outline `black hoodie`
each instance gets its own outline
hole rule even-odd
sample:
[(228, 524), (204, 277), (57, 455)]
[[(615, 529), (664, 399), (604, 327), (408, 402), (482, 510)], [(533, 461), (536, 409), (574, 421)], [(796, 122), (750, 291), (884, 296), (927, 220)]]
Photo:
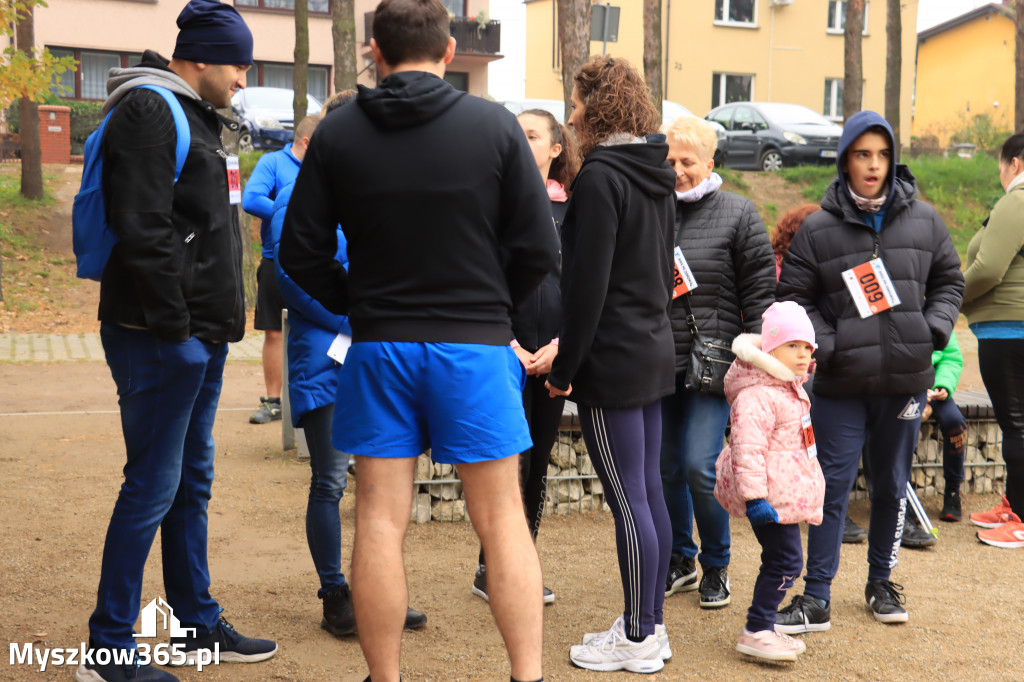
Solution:
[[(557, 264), (557, 245), (547, 194), (526, 139), (514, 115), (502, 106), (458, 91), (436, 75), (413, 71), (391, 74), (375, 89), (360, 88), (356, 106), (341, 107), (324, 118), (314, 134), (300, 170), (284, 223), (279, 256), (284, 271), (303, 289), (334, 313), (349, 314), (354, 341), (390, 341), (507, 344), (511, 337), (510, 315), (513, 305), (524, 299)], [(350, 265), (348, 274), (336, 260), (336, 225), (340, 223), (346, 235)]]
[(571, 382), (573, 389), (570, 399), (584, 405), (617, 409), (643, 406), (674, 392), (674, 348), (668, 313), (671, 286), (675, 199), (674, 194), (675, 174), (665, 162), (668, 146), (652, 137), (650, 142), (597, 147), (587, 156), (573, 186), (562, 235), (563, 253), (562, 294), (563, 317), (558, 353), (547, 381), (564, 390)]

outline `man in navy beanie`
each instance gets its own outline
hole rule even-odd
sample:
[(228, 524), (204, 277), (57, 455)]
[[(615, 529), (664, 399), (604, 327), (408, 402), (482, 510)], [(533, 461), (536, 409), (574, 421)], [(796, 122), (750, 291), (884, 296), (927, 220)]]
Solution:
[[(89, 650), (75, 673), (77, 682), (172, 681), (178, 678), (154, 666), (159, 641), (147, 641), (159, 612), (170, 629), (170, 665), (261, 661), (275, 655), (276, 643), (242, 636), (220, 614), (222, 609), (211, 595), (207, 553), (207, 511), (213, 479), (214, 444), (212, 436), (228, 343), (242, 339), (244, 322), (239, 225), (230, 188), (239, 166), (221, 149), (219, 108), (228, 106), (234, 90), (245, 87), (245, 75), (252, 62), (253, 36), (233, 6), (213, 0), (191, 0), (178, 16), (179, 33), (171, 61), (148, 49), (137, 67), (110, 70), (103, 113), (111, 112), (102, 139), (103, 191), (110, 226), (119, 238), (102, 274), (99, 310), (102, 346), (118, 392), (126, 456), (124, 476), (105, 538), (96, 607), (89, 621)], [(158, 528), (161, 532), (164, 596), (142, 593), (143, 571)], [(141, 639), (137, 645), (133, 628), (143, 602), (149, 605), (143, 612)]]

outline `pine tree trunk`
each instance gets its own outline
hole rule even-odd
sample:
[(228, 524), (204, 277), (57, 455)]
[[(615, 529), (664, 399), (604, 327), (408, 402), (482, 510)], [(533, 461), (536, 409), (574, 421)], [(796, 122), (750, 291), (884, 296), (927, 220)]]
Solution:
[(294, 0), (295, 34), (293, 83), (294, 98), (293, 103), (294, 115), (293, 122), (296, 129), (300, 122), (306, 115), (308, 104), (307, 94), (308, 90), (309, 36), (308, 13), (308, 0)]
[(902, 60), (901, 41), (902, 28), (900, 0), (887, 0), (886, 43), (887, 47), (886, 58), (885, 103), (885, 117), (892, 127), (895, 135), (895, 143), (893, 151), (893, 162), (899, 162), (901, 147), (900, 105)]
[[(25, 98), (19, 98), (19, 120), (22, 162), (21, 167), (21, 194), (30, 199), (41, 199), (44, 195), (37, 103)], [(30, 5), (20, 16), (16, 28), (16, 40), (18, 49), (30, 55), (34, 54), (34, 22), (33, 9)]]
[(355, 12), (354, 0), (330, 0), (330, 4), (332, 20), (332, 34), (334, 53), (334, 88), (336, 93), (356, 87), (358, 72), (356, 58)]
[(844, 66), (844, 120), (848, 120), (851, 116), (861, 110), (862, 104), (863, 77), (862, 72), (862, 41), (864, 10), (864, 0), (846, 0), (845, 7)]
[(558, 24), (558, 40), (561, 48), (563, 93), (567, 120), (571, 110), (571, 96), (574, 86), (574, 78), (589, 58), (590, 2), (586, 0), (557, 0)]
[(1015, 32), (1016, 36), (1015, 59), (1015, 96), (1014, 119), (1014, 131), (1021, 131), (1024, 127), (1024, 2), (1018, 1), (1016, 5), (1015, 16)]
[(662, 57), (663, 53), (662, 42), (662, 0), (644, 0), (644, 47), (643, 60), (644, 76), (653, 101), (656, 105), (658, 111), (661, 111), (661, 103), (663, 99)]

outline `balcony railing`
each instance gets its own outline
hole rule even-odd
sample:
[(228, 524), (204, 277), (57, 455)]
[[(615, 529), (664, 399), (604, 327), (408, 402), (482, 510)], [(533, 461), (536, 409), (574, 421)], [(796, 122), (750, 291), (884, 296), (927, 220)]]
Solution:
[[(456, 40), (456, 55), (494, 55), (500, 53), (500, 21), (493, 20), (482, 23), (471, 17), (452, 17), (450, 25), (451, 34)], [(364, 15), (365, 29), (365, 45), (369, 45), (369, 40), (373, 37), (372, 32), (374, 13), (369, 11)]]

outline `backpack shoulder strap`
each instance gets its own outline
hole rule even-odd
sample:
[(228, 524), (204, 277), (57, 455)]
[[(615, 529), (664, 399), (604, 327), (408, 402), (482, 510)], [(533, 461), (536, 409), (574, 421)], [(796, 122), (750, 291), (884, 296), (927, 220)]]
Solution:
[(175, 180), (177, 182), (186, 160), (191, 140), (190, 127), (183, 109), (177, 98), (169, 89), (157, 85), (146, 84), (138, 87), (153, 91), (162, 96), (170, 108), (175, 124), (177, 134)]

